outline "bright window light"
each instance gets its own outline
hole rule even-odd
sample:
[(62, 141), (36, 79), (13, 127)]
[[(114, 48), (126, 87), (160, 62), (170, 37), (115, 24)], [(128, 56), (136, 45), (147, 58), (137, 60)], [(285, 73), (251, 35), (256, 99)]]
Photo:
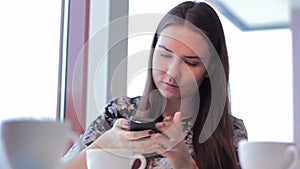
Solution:
[(0, 62), (0, 75), (1, 79), (0, 88), (0, 120), (19, 117), (23, 117), (46, 118), (55, 119), (56, 115), (58, 76), (59, 54), (60, 32), (61, 8), (61, 0), (25, 0), (18, 0), (14, 1), (0, 1), (0, 18), (1, 23), (0, 36), (1, 51)]

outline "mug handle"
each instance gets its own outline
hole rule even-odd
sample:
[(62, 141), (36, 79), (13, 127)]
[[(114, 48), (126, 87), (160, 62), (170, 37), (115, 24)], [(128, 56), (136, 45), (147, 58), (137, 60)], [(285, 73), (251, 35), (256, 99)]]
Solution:
[[(82, 135), (78, 136), (75, 132), (69, 131), (67, 135), (68, 142), (72, 142), (74, 146), (75, 143), (76, 144), (81, 144), (78, 142), (81, 136)], [(67, 152), (61, 159), (60, 161), (60, 165), (62, 165), (66, 163), (75, 157), (76, 153), (74, 153), (74, 156), (69, 156)], [(78, 153), (82, 150), (72, 150), (78, 152)], [(80, 147), (82, 147), (82, 145), (77, 145)], [(66, 145), (65, 150), (67, 150), (67, 146)]]
[(140, 154), (135, 154), (130, 157), (133, 159), (130, 164), (130, 166), (132, 166), (135, 160), (138, 159), (142, 162), (141, 163), (139, 169), (145, 169), (146, 165), (146, 160), (144, 156)]
[(285, 155), (290, 154), (292, 154), (293, 158), (291, 163), (288, 167), (287, 169), (296, 169), (299, 165), (299, 156), (297, 147), (295, 145), (291, 145), (287, 147), (285, 151)]

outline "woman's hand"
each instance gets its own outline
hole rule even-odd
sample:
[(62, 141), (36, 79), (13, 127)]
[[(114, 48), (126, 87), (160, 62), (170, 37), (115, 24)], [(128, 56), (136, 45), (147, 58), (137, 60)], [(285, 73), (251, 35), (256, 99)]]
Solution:
[(186, 168), (193, 169), (195, 166), (194, 160), (191, 156), (185, 143), (185, 135), (183, 131), (182, 126), (181, 113), (179, 112), (175, 112), (173, 119), (171, 116), (167, 117), (165, 117), (163, 122), (157, 123), (156, 126), (162, 133), (158, 133), (151, 135), (151, 139), (155, 140), (155, 144), (151, 146), (156, 152), (164, 156), (170, 160), (174, 168), (182, 168), (180, 169)]
[(156, 126), (162, 133), (155, 133), (151, 130), (137, 131), (129, 131), (130, 125), (129, 120), (125, 119), (118, 119), (112, 128), (106, 132), (97, 139), (89, 146), (83, 151), (80, 154), (77, 158), (68, 164), (63, 167), (64, 169), (79, 168), (86, 168), (86, 161), (85, 157), (86, 149), (95, 149), (99, 148), (103, 149), (107, 148), (120, 149), (130, 149), (133, 153), (142, 154), (150, 154), (157, 153), (162, 155), (169, 159), (172, 164), (174, 168), (187, 169), (194, 169), (195, 165), (194, 161), (191, 156), (189, 152), (185, 143), (185, 135), (183, 132), (182, 127), (181, 116), (180, 112), (176, 112), (174, 117), (166, 117), (163, 122), (157, 123)]
[(153, 149), (151, 149), (151, 145), (155, 143), (151, 142), (150, 136), (153, 132), (152, 130), (138, 131), (129, 131), (130, 125), (129, 120), (125, 119), (118, 119), (112, 128), (103, 134), (97, 139), (89, 146), (87, 147), (82, 151), (80, 153), (76, 158), (70, 161), (60, 168), (63, 169), (85, 169), (87, 168), (86, 163), (86, 150), (89, 149), (103, 149), (107, 148), (120, 149), (130, 149), (133, 153), (145, 154), (150, 153), (154, 153)]
[(153, 148), (152, 150), (150, 146), (154, 144), (153, 140), (149, 139), (151, 135), (153, 132), (152, 130), (136, 131), (129, 131), (130, 127), (130, 121), (126, 119), (122, 118), (119, 118), (115, 123), (113, 127), (102, 135), (89, 146), (88, 149), (102, 148), (103, 149), (107, 148), (120, 149), (130, 149), (134, 153), (145, 154), (150, 153), (154, 153)]

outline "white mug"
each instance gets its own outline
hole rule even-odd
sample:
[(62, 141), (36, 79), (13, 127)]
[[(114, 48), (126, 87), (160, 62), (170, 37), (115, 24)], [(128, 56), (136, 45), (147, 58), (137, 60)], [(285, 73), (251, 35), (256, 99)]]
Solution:
[(146, 160), (144, 156), (140, 154), (132, 154), (132, 151), (123, 149), (89, 149), (86, 151), (86, 155), (87, 165), (88, 169), (131, 169), (133, 164), (135, 160), (139, 159), (141, 161), (139, 169), (144, 169), (146, 166)]
[(70, 131), (68, 123), (63, 123), (47, 120), (25, 119), (10, 119), (2, 122), (1, 131), (3, 142), (3, 146), (7, 156), (9, 164), (13, 169), (22, 169), (26, 168), (35, 169), (54, 169), (61, 165), (61, 161), (63, 154), (66, 149), (70, 139), (74, 140), (73, 136)]
[(238, 153), (240, 164), (242, 169), (296, 169), (300, 166), (299, 151), (295, 144), (291, 143), (277, 142), (248, 142), (244, 140), (239, 142), (238, 147)]

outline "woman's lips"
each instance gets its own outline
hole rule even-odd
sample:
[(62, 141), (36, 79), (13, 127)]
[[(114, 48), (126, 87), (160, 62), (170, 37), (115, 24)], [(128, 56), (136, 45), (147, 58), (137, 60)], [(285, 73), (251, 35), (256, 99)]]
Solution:
[(172, 90), (180, 88), (179, 87), (179, 86), (175, 84), (173, 84), (166, 82), (161, 83), (163, 84), (164, 88)]

